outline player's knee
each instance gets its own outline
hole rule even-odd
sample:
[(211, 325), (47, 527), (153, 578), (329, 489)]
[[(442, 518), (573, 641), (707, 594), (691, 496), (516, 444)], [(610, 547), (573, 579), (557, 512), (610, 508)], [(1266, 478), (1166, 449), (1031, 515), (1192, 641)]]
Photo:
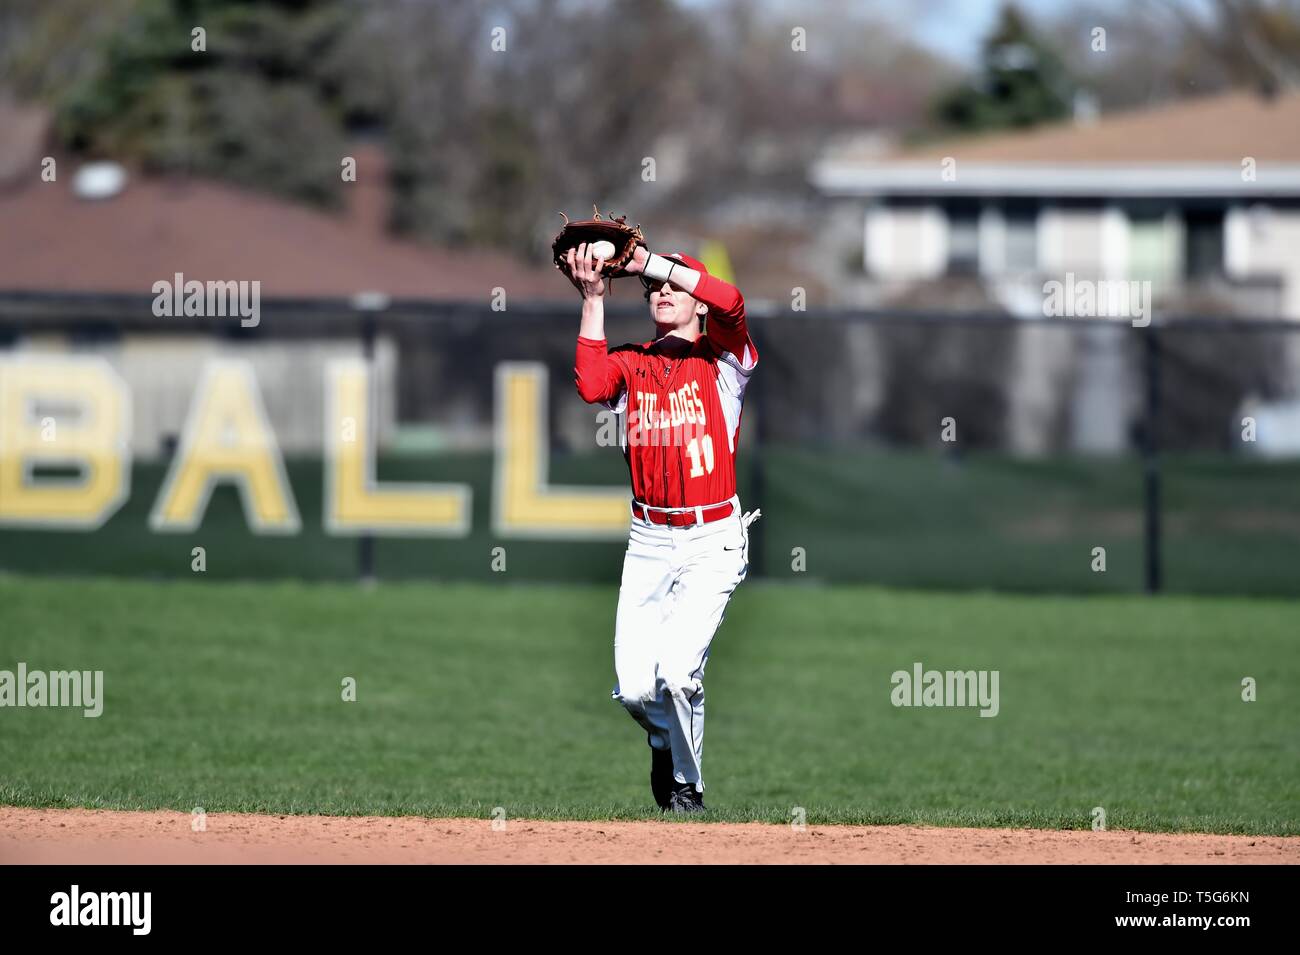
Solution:
[(637, 711), (643, 709), (645, 704), (654, 700), (657, 694), (657, 688), (653, 679), (634, 679), (626, 680), (620, 679), (614, 695), (617, 700), (630, 710)]
[(702, 688), (700, 680), (692, 674), (661, 670), (657, 683), (657, 689), (676, 698), (691, 703)]

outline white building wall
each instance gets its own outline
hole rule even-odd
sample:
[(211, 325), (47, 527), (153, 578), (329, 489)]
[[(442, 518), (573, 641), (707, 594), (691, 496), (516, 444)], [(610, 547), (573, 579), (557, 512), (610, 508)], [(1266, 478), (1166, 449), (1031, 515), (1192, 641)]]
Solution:
[(1229, 211), (1225, 227), (1225, 257), (1230, 278), (1277, 276), (1283, 281), (1282, 308), (1285, 317), (1300, 320), (1300, 212), (1259, 205), (1235, 207)]
[(947, 262), (947, 218), (939, 206), (907, 207), (889, 207), (877, 205), (869, 208), (866, 217), (866, 267), (873, 276), (886, 281), (909, 281), (939, 277), (945, 271)]
[(1115, 210), (1070, 209), (1049, 207), (1042, 210), (1039, 221), (1040, 269), (1050, 278), (1061, 279), (1066, 272), (1073, 271), (1078, 278), (1095, 278), (1101, 276), (1117, 254), (1117, 243), (1122, 242), (1122, 227), (1115, 218)]

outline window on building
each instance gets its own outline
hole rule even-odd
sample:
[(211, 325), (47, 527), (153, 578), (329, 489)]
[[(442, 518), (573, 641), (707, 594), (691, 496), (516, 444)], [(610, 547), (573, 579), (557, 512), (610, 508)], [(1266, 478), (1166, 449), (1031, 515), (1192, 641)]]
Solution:
[(979, 227), (978, 208), (962, 206), (948, 209), (948, 261), (947, 272), (951, 275), (975, 275), (979, 268)]
[(1017, 204), (1004, 208), (1005, 236), (1004, 269), (1007, 273), (1020, 274), (1036, 272), (1039, 266), (1038, 241), (1038, 210), (1029, 204)]
[(1208, 279), (1222, 276), (1225, 270), (1224, 259), (1224, 211), (1220, 210), (1189, 210), (1186, 215), (1184, 266), (1184, 277), (1192, 281)]
[(1166, 210), (1143, 210), (1129, 211), (1129, 278), (1163, 283), (1168, 281), (1177, 274), (1178, 252), (1175, 241), (1176, 233)]

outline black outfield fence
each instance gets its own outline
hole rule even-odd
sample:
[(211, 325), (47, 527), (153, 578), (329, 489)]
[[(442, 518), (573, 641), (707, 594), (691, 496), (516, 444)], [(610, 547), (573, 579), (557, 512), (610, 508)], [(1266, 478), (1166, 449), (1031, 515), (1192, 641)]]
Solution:
[[(1018, 319), (1005, 316), (814, 311), (750, 316), (762, 361), (746, 401), (740, 448), (742, 496), (765, 515), (755, 527), (753, 574), (766, 578), (1048, 592), (1300, 593), (1300, 324), (1264, 320), (1165, 317), (1144, 328), (1110, 319)], [(98, 530), (53, 529), (0, 502), (0, 571), (188, 576), (194, 547), (204, 547), (209, 575), (254, 578), (490, 579), (499, 547), (511, 579), (615, 582), (623, 549), (615, 534), (594, 540), (501, 532), (494, 520), (502, 366), (525, 367), (544, 399), (545, 482), (568, 487), (627, 487), (619, 450), (601, 444), (602, 422), (572, 389), (577, 303), (513, 304), (498, 312), (482, 303), (391, 302), (369, 309), (338, 301), (265, 301), (255, 328), (231, 318), (156, 318), (149, 297), (0, 295), (0, 377), (36, 356), (98, 355), (124, 381), (132, 399), (131, 486), (125, 501)], [(232, 485), (218, 484), (196, 529), (158, 532), (149, 523), (205, 368), (214, 359), (244, 360), (252, 370), (301, 520), (294, 534), (256, 534)], [(326, 368), (339, 359), (362, 359), (370, 367), (379, 480), (463, 484), (473, 496), (467, 527), (453, 536), (337, 534), (324, 521)], [(609, 308), (610, 341), (644, 340), (651, 330), (639, 299), (628, 294)], [(54, 402), (6, 412), (3, 428), (81, 413)], [(33, 470), (29, 481), (77, 479), (74, 461)], [(0, 464), (16, 468), (14, 442), (0, 429)]]

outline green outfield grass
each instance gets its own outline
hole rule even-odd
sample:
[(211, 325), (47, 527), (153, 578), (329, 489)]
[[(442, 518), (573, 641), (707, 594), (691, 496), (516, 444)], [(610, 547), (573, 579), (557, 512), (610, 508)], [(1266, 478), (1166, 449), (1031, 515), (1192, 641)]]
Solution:
[[(0, 669), (102, 669), (107, 688), (103, 715), (96, 720), (66, 709), (0, 709), (0, 804), (344, 814), (488, 815), (498, 805), (511, 817), (636, 818), (650, 815), (645, 738), (610, 696), (613, 587), (518, 585), (506, 573), (496, 582), (437, 585), (259, 584), (0, 577)], [(959, 595), (751, 582), (740, 588), (707, 670), (706, 796), (714, 819), (788, 821), (794, 807), (805, 807), (808, 821), (1088, 828), (1094, 807), (1104, 807), (1109, 828), (1300, 834), (1300, 605), (1270, 599)], [(982, 719), (974, 709), (894, 708), (889, 675), (916, 662), (938, 669), (999, 670), (1000, 714)], [(357, 703), (340, 701), (343, 677), (357, 679)], [(1241, 701), (1242, 677), (1257, 680), (1258, 701)]]

